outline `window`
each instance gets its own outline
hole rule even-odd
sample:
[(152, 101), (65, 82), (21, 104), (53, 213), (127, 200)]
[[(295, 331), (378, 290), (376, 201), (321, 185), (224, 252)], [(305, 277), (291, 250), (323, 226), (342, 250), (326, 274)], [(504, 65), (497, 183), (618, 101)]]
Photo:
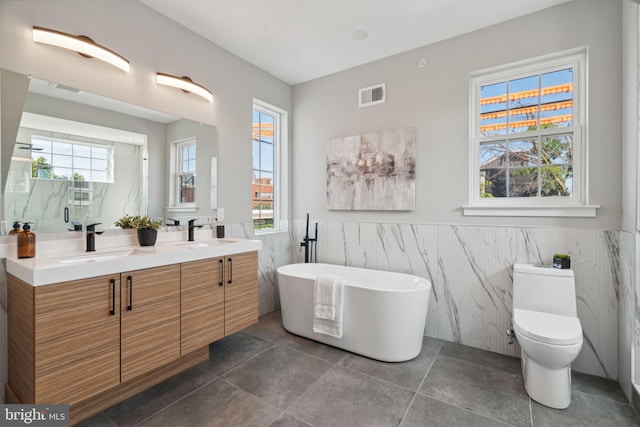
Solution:
[(54, 179), (106, 183), (113, 183), (113, 148), (110, 146), (96, 145), (60, 139), (37, 136), (32, 136), (31, 140), (32, 178), (39, 179)]
[(471, 74), (471, 171), (469, 205), (465, 207), (465, 215), (584, 216), (595, 216), (595, 206), (588, 206), (586, 187), (586, 173), (585, 88), (586, 49), (580, 49)]
[(175, 170), (175, 178), (174, 182), (175, 186), (174, 203), (174, 207), (190, 207), (195, 206), (196, 152), (196, 142), (193, 138), (188, 140), (179, 142), (174, 144), (175, 150), (176, 165)]
[(284, 187), (286, 180), (286, 132), (281, 131), (287, 128), (287, 112), (254, 99), (252, 129), (252, 215), (255, 232), (283, 231), (287, 229), (285, 220), (286, 202)]

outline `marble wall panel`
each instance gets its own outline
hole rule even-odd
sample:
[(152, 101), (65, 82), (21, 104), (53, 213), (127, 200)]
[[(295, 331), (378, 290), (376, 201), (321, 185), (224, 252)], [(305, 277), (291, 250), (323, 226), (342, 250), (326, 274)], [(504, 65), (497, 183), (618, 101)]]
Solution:
[(633, 333), (634, 327), (635, 294), (634, 289), (635, 278), (636, 240), (636, 235), (632, 233), (620, 232), (620, 292), (618, 325), (619, 329), (618, 334), (618, 341), (619, 345), (618, 354), (618, 377), (622, 388), (628, 398), (631, 398), (632, 384), (632, 370), (631, 366), (632, 360)]

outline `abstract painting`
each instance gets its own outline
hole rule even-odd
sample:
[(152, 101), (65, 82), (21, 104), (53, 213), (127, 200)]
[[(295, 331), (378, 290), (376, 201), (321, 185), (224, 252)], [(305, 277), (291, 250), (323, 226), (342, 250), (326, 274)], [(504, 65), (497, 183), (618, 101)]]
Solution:
[(406, 211), (415, 209), (415, 127), (408, 127), (331, 139), (328, 143), (327, 158), (327, 207), (331, 210), (395, 210)]

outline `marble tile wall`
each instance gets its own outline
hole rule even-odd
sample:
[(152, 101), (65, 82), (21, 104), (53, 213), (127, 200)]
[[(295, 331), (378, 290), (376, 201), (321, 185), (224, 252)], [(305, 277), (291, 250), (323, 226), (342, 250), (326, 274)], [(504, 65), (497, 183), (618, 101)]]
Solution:
[[(627, 302), (621, 294), (620, 251), (619, 232), (606, 230), (509, 227), (337, 222), (319, 222), (317, 261), (322, 262), (409, 273), (428, 278), (434, 286), (428, 314), (426, 335), (509, 355), (519, 355), (517, 344), (509, 344), (505, 332), (511, 323), (512, 309), (512, 265), (516, 262), (550, 264), (554, 251), (572, 254), (572, 264), (576, 277), (578, 315), (582, 324), (584, 335), (584, 347), (572, 367), (578, 371), (618, 379), (618, 321), (620, 301)], [(291, 232), (292, 261), (301, 262), (304, 256), (298, 245), (304, 234), (305, 221), (296, 221)], [(261, 266), (261, 270), (272, 271), (278, 268)]]
[(620, 291), (618, 331), (619, 353), (618, 357), (619, 365), (619, 381), (623, 390), (629, 399), (632, 394), (632, 350), (634, 341), (635, 309), (635, 265), (637, 242), (637, 234), (620, 231)]

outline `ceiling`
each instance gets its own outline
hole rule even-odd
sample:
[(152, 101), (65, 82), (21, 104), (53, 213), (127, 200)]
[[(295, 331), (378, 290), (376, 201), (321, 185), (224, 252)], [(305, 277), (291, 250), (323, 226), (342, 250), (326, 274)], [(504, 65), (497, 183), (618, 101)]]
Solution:
[(144, 4), (287, 83), (293, 85), (314, 79), (495, 24), (569, 1), (563, 0), (322, 0), (138, 0)]

